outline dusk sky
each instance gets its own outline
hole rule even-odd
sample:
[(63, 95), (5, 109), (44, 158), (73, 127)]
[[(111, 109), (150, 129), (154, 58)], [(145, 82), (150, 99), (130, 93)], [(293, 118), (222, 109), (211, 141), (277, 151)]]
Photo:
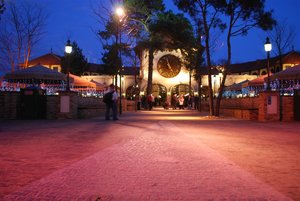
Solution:
[[(89, 62), (96, 63), (101, 63), (102, 51), (101, 44), (94, 33), (93, 34), (92, 29), (102, 29), (101, 25), (97, 22), (97, 18), (93, 12), (92, 7), (96, 8), (95, 6), (100, 0), (39, 0), (40, 5), (44, 5), (49, 16), (46, 26), (46, 33), (44, 38), (40, 43), (38, 47), (33, 51), (32, 58), (39, 56), (46, 53), (49, 53), (52, 47), (53, 52), (60, 55), (63, 55), (64, 47), (69, 36), (72, 41), (76, 41), (86, 57), (87, 57)], [(263, 45), (268, 34), (257, 29), (252, 29), (247, 36), (234, 38), (232, 47), (233, 53), (232, 58), (234, 63), (243, 62), (259, 59), (264, 59), (266, 56)], [(294, 50), (300, 51), (300, 24), (299, 17), (300, 0), (266, 0), (266, 4), (267, 10), (272, 9), (274, 10), (274, 16), (280, 19), (287, 19), (289, 25), (295, 28), (297, 34), (294, 46)], [(221, 37), (219, 40), (219, 46), (213, 56), (214, 61), (217, 62), (218, 60), (226, 58), (226, 47), (225, 40)], [(178, 12), (171, 0), (165, 0), (167, 10), (172, 9)]]

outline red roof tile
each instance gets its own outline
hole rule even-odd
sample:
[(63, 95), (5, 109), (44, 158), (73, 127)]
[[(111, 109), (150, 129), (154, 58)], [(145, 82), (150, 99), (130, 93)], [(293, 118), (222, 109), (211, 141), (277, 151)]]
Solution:
[(28, 63), (28, 65), (40, 65), (38, 64), (43, 65), (61, 65), (61, 61), (62, 57), (58, 55), (51, 53), (47, 54), (46, 54), (31, 60)]

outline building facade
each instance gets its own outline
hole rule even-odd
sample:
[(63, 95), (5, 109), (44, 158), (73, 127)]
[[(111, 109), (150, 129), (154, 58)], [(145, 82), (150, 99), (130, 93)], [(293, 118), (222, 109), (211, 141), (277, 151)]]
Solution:
[[(193, 72), (190, 72), (184, 65), (180, 51), (157, 51), (154, 55), (152, 81), (153, 85), (152, 94), (163, 101), (170, 101), (173, 94), (182, 95), (180, 94), (187, 95), (190, 91), (193, 95), (198, 96), (199, 87), (201, 87), (203, 94), (200, 96), (205, 96), (208, 84), (208, 80), (207, 75), (203, 75), (201, 79), (201, 86), (193, 77)], [(82, 77), (89, 81), (93, 81), (107, 85), (115, 82), (121, 88), (122, 96), (131, 99), (138, 91), (140, 95), (146, 95), (148, 76), (149, 71), (148, 67), (149, 63), (149, 54), (147, 50), (143, 50), (140, 55), (140, 67), (126, 67), (122, 68), (121, 75), (107, 75), (101, 74), (101, 70), (102, 66), (99, 64), (90, 64), (90, 71), (85, 73)], [(247, 80), (251, 80), (267, 73), (267, 59), (234, 64), (231, 65), (225, 84), (227, 86)], [(281, 68), (279, 57), (270, 58), (270, 68), (272, 73), (274, 73), (294, 66), (300, 64), (300, 52), (292, 51), (283, 55), (282, 60), (283, 68)], [(52, 53), (50, 53), (29, 61), (29, 65), (31, 66), (39, 64), (61, 72), (61, 57)], [(222, 74), (217, 72), (213, 75), (212, 80), (213, 92), (216, 94), (220, 85)]]

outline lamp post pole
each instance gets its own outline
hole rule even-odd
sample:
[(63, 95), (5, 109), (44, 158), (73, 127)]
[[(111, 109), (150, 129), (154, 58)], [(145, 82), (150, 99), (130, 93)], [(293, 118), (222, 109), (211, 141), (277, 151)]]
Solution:
[(264, 45), (265, 50), (267, 53), (267, 90), (268, 92), (271, 88), (270, 87), (270, 52), (272, 49), (272, 44), (270, 43), (269, 36), (268, 38), (267, 36), (266, 41)]
[(69, 71), (70, 65), (70, 57), (69, 59), (71, 52), (72, 54), (72, 46), (69, 39), (68, 39), (67, 43), (65, 47), (65, 50), (67, 62), (67, 82), (66, 91), (70, 91), (70, 77), (69, 75), (70, 71), (69, 73), (70, 69)]
[[(119, 59), (120, 63), (119, 70), (119, 87), (120, 85), (119, 92), (120, 96), (119, 105), (119, 113), (121, 116), (122, 112), (122, 64), (121, 47), (121, 33), (122, 35), (121, 27), (121, 23), (125, 14), (124, 9), (122, 7), (118, 7), (116, 10), (116, 13), (118, 17), (117, 32), (118, 37), (119, 35)], [(118, 44), (118, 39), (117, 42)]]

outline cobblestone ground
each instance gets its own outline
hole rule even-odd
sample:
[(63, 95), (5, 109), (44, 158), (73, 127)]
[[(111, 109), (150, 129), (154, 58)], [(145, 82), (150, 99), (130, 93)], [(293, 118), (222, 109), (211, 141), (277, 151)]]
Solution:
[(223, 118), (213, 119), (203, 116), (194, 111), (165, 111), (157, 110), (123, 114), (119, 121), (104, 121), (100, 118), (88, 120), (46, 121), (8, 121), (0, 123), (0, 154), (1, 159), (0, 182), (0, 200), (104, 200), (119, 201), (128, 200), (132, 201), (159, 200), (300, 200), (300, 171), (299, 167), (300, 149), (300, 126), (298, 122), (288, 123), (261, 123)]

